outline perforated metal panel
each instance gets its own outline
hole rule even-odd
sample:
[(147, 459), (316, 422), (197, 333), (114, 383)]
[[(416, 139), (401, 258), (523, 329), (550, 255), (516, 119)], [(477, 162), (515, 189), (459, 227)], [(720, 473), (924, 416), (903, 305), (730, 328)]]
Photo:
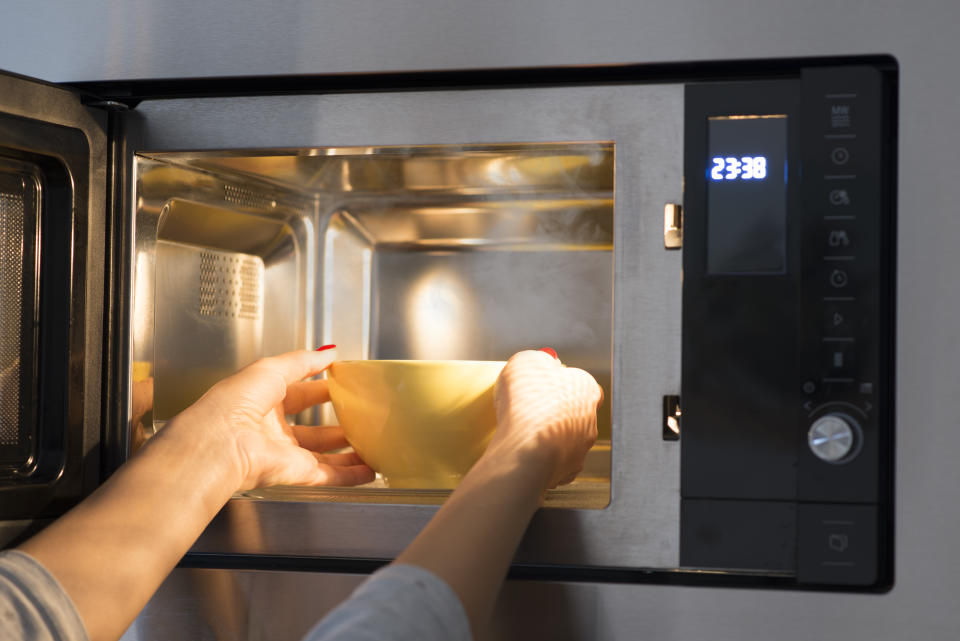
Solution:
[(224, 186), (224, 201), (245, 207), (254, 208), (268, 208), (277, 205), (272, 199), (249, 189), (228, 184)]
[(206, 316), (236, 317), (254, 319), (259, 318), (261, 313), (263, 261), (258, 257), (240, 254), (228, 254), (219, 252), (205, 251), (200, 254), (199, 289), (198, 293), (200, 314)]
[(22, 193), (0, 193), (0, 446), (17, 446), (20, 440), (20, 427), (21, 419), (20, 402), (22, 330), (24, 247), (25, 243), (24, 212), (24, 197)]

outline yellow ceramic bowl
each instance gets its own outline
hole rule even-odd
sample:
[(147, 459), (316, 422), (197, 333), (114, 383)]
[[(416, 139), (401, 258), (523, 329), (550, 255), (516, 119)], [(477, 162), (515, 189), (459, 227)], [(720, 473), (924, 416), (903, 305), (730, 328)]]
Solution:
[(328, 371), (329, 387), (333, 406), (347, 439), (365, 462), (382, 475), (389, 487), (410, 488), (453, 488), (486, 448), (496, 424), (493, 402), (493, 386), (505, 363), (489, 361), (434, 361), (370, 360), (334, 362)]

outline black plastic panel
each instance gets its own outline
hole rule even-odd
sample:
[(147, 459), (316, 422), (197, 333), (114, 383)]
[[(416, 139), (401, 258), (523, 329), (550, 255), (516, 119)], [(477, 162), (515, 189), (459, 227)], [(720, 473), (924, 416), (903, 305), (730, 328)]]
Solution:
[(874, 503), (880, 499), (879, 465), (883, 443), (889, 440), (889, 431), (880, 432), (880, 420), (893, 393), (881, 375), (881, 325), (886, 323), (880, 304), (881, 289), (894, 285), (883, 272), (889, 258), (882, 255), (881, 238), (889, 227), (889, 210), (884, 201), (886, 182), (883, 121), (886, 114), (880, 73), (870, 67), (807, 71), (802, 75), (804, 127), (804, 228), (801, 359), (795, 385), (800, 388), (806, 380), (817, 382), (814, 392), (806, 395), (800, 410), (802, 423), (807, 426), (824, 413), (843, 413), (856, 420), (863, 434), (858, 453), (851, 461), (837, 465), (818, 460), (806, 445), (806, 430), (799, 435), (798, 499), (808, 501)]
[[(684, 567), (721, 568), (762, 573), (793, 572), (799, 585), (882, 588), (892, 581), (894, 265), (895, 98), (889, 77), (873, 66), (804, 69), (797, 80), (742, 83), (707, 83), (686, 88), (684, 273), (681, 492), (681, 563)], [(788, 119), (787, 252), (785, 273), (710, 273), (705, 258), (710, 250), (709, 169), (707, 123), (718, 116), (784, 113)], [(817, 457), (807, 441), (812, 422), (831, 413), (850, 423), (856, 441), (848, 454), (832, 462)], [(786, 535), (783, 514), (790, 514), (796, 530)], [(726, 203), (725, 217), (737, 215)]]
[(766, 572), (796, 572), (796, 549), (797, 505), (792, 502), (687, 499), (683, 501), (681, 511), (681, 567), (747, 570)]
[(37, 298), (25, 307), (23, 318), (30, 323), (31, 331), (25, 333), (24, 358), (29, 360), (34, 379), (24, 391), (22, 420), (32, 423), (24, 429), (32, 434), (32, 450), (28, 458), (0, 479), (0, 519), (25, 519), (58, 515), (81, 497), (83, 486), (83, 428), (80, 416), (70, 416), (69, 378), (72, 287), (76, 202), (86, 203), (89, 150), (85, 136), (79, 130), (0, 113), (0, 158), (35, 168), (41, 198), (31, 215), (35, 217), (32, 233), (38, 233), (39, 263), (39, 289)]
[(798, 580), (807, 583), (870, 585), (878, 580), (878, 542), (880, 526), (877, 507), (873, 505), (821, 504), (801, 504), (798, 510)]
[(800, 241), (799, 163), (789, 163), (787, 181), (786, 273), (779, 274), (709, 274), (707, 259), (709, 245), (707, 196), (709, 161), (707, 129), (708, 119), (720, 116), (783, 115), (787, 117), (787, 153), (793, 158), (798, 142), (799, 81), (693, 84), (686, 89), (683, 324), (681, 405), (683, 413), (683, 444), (681, 454), (681, 485), (683, 498), (795, 499), (796, 493), (796, 409), (800, 393), (794, 384), (797, 355)]

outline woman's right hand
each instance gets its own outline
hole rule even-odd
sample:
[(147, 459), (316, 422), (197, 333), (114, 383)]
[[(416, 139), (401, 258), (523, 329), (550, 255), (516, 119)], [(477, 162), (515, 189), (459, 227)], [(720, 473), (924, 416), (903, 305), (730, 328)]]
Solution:
[(509, 452), (520, 454), (524, 463), (538, 463), (545, 466), (548, 488), (571, 482), (582, 469), (586, 454), (597, 438), (597, 410), (603, 401), (603, 393), (593, 376), (581, 369), (564, 367), (558, 358), (545, 351), (520, 351), (510, 359), (498, 378), (494, 393), (498, 425), (487, 451), (502, 454)]

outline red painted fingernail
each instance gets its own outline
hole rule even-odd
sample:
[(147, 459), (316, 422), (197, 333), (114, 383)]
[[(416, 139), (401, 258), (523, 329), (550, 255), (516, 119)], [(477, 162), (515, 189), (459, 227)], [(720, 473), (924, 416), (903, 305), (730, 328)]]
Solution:
[(335, 348), (337, 346), (334, 344), (327, 344), (329, 345), (324, 345), (320, 347), (316, 348), (315, 352), (316, 351), (324, 351)]
[(542, 351), (548, 354), (554, 358), (554, 359), (558, 359), (558, 357), (557, 352), (553, 349), (549, 347), (545, 347), (540, 349), (540, 351)]

